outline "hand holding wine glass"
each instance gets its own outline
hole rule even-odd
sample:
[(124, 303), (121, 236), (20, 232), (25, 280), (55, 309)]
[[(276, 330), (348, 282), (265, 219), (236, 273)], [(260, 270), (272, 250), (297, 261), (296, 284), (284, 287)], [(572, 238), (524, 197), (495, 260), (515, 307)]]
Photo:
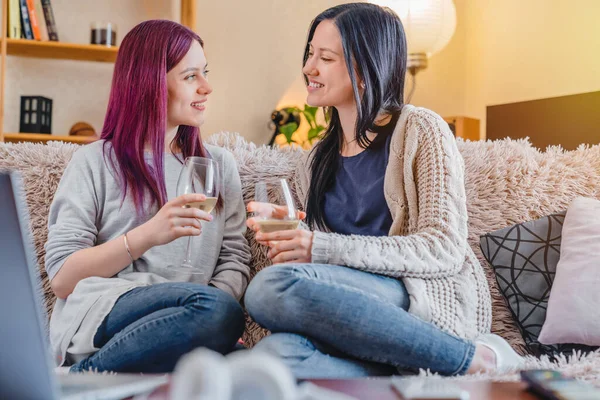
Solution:
[(256, 239), (259, 243), (270, 247), (268, 255), (275, 262), (310, 262), (313, 232), (297, 228), (300, 220), (305, 218), (306, 214), (296, 210), (291, 192), (285, 178), (273, 183), (258, 182), (255, 187), (255, 201), (249, 203), (247, 209), (255, 215), (247, 220), (248, 227), (256, 232)]
[[(210, 217), (210, 219), (206, 218), (200, 218), (208, 221), (212, 220), (212, 216), (209, 215), (216, 206), (218, 201), (221, 184), (221, 178), (218, 165), (216, 161), (208, 158), (198, 157), (187, 157), (180, 173), (177, 185), (177, 192), (178, 198), (190, 194), (196, 194), (203, 195), (181, 205), (184, 209), (195, 210), (203, 217)], [(202, 272), (194, 268), (191, 258), (191, 245), (192, 237), (190, 236), (188, 240), (185, 258), (179, 267), (171, 267), (169, 268), (181, 270), (187, 273), (198, 274), (202, 274)], [(200, 225), (200, 219), (196, 222)], [(201, 232), (201, 224), (199, 228)]]
[(176, 239), (186, 236), (197, 236), (201, 234), (201, 227), (200, 220), (211, 221), (213, 216), (196, 208), (186, 208), (185, 205), (191, 203), (205, 201), (206, 195), (193, 193), (180, 196), (168, 202), (160, 209), (156, 215), (145, 224), (144, 231), (148, 233), (149, 242), (152, 247), (169, 243)]
[(249, 203), (247, 207), (248, 211), (253, 213), (253, 217), (248, 219), (247, 224), (252, 230), (268, 233), (284, 230), (297, 229), (300, 215), (296, 212), (296, 208), (287, 181), (283, 178), (274, 183), (261, 182), (255, 183), (255, 201)]

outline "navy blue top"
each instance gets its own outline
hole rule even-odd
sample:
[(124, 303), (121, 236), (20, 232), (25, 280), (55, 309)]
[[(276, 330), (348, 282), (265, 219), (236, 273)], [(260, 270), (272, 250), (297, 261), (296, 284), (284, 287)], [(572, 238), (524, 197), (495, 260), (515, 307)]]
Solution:
[(332, 232), (343, 234), (355, 234), (369, 236), (387, 236), (393, 220), (384, 196), (384, 178), (389, 156), (389, 148), (392, 134), (386, 138), (385, 144), (375, 148), (371, 146), (362, 152), (352, 157), (338, 156), (338, 168), (333, 186), (325, 193), (323, 207), (325, 223)]

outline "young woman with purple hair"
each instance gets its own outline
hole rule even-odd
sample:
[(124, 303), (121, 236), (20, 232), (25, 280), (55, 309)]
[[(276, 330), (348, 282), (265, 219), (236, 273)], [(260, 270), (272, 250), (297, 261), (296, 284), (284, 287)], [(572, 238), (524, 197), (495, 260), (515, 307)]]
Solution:
[[(188, 28), (171, 21), (153, 20), (136, 25), (123, 39), (116, 62), (108, 107), (100, 140), (77, 150), (65, 171), (50, 209), (45, 267), (57, 298), (50, 322), (51, 345), (58, 365), (71, 365), (72, 373), (85, 370), (158, 373), (172, 371), (180, 356), (200, 345), (225, 354), (233, 349), (244, 328), (244, 316), (239, 303), (249, 280), (249, 247), (244, 237), (246, 216), (236, 164), (231, 154), (220, 148), (203, 144), (198, 127), (203, 123), (206, 100), (212, 89), (207, 80), (207, 64), (201, 38)], [(188, 203), (205, 200), (202, 194), (176, 195), (177, 179), (185, 158), (190, 156), (208, 157), (218, 161), (222, 175), (221, 199), (214, 216), (195, 208), (183, 208)], [(192, 256), (195, 274), (167, 268), (183, 258), (189, 236), (193, 237)]]

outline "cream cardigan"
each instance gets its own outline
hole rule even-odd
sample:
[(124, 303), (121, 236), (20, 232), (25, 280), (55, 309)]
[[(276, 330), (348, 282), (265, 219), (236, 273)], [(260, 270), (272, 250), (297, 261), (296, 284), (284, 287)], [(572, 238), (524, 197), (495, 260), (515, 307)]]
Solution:
[[(443, 330), (463, 338), (472, 339), (480, 333), (488, 333), (491, 325), (491, 299), (484, 272), (467, 241), (467, 213), (464, 180), (464, 164), (448, 125), (440, 116), (426, 109), (405, 105), (395, 128), (390, 146), (390, 154), (384, 180), (384, 192), (393, 220), (388, 237), (373, 237), (354, 235), (343, 235), (327, 232), (314, 232), (311, 262), (342, 265), (374, 273), (403, 279), (410, 297), (410, 312), (423, 320), (431, 322)], [(296, 178), (296, 189), (301, 202), (304, 206), (310, 182), (310, 153), (301, 161)]]

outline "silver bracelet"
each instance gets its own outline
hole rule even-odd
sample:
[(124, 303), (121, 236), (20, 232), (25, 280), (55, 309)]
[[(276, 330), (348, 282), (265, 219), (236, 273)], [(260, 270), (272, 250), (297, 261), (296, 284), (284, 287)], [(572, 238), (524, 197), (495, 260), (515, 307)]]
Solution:
[(127, 234), (126, 232), (123, 236), (124, 238), (124, 244), (132, 264), (135, 260), (133, 259), (128, 243)]

